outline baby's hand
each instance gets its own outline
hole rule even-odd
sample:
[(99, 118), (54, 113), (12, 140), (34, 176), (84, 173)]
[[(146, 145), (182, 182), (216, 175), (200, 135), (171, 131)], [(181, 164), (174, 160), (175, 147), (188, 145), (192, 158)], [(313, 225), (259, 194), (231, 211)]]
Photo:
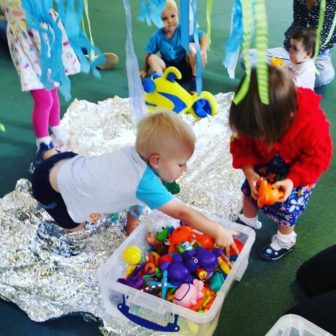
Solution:
[(97, 222), (101, 217), (101, 214), (99, 213), (92, 213), (89, 217), (90, 221), (93, 223)]
[(225, 253), (228, 257), (230, 254), (230, 247), (232, 247), (237, 254), (238, 256), (239, 252), (239, 251), (233, 239), (233, 235), (238, 235), (238, 232), (235, 231), (230, 229), (225, 228), (220, 225), (219, 224), (218, 232), (215, 238), (215, 243), (218, 247), (222, 247), (225, 248)]
[(294, 186), (293, 182), (292, 180), (287, 178), (288, 179), (281, 180), (274, 183), (274, 186), (282, 191), (283, 191), (283, 195), (279, 200), (279, 202), (285, 202), (288, 198), (291, 193), (292, 193)]
[(145, 78), (146, 77), (148, 73), (144, 70), (141, 70), (139, 74), (141, 78)]

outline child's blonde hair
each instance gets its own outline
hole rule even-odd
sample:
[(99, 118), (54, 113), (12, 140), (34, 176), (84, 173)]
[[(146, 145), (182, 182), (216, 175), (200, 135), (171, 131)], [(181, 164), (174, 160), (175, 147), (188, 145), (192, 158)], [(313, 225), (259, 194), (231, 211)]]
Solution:
[(171, 111), (158, 111), (158, 112), (147, 114), (139, 123), (137, 128), (136, 145), (135, 143), (136, 150), (143, 159), (147, 161), (150, 156), (155, 153), (167, 155), (173, 154), (181, 148), (188, 148), (192, 153), (194, 149), (196, 139), (194, 133), (190, 127), (175, 113)]
[(178, 12), (178, 8), (176, 3), (175, 0), (167, 0), (166, 3), (166, 7), (165, 5), (164, 10), (168, 10), (166, 9), (172, 10), (176, 10), (174, 11)]

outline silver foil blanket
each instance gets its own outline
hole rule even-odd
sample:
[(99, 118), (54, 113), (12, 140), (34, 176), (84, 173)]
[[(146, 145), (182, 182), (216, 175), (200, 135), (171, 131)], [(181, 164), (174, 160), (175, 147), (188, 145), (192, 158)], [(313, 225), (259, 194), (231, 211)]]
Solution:
[[(123, 231), (126, 214), (120, 214), (119, 219), (109, 216), (102, 218), (98, 224), (86, 226), (85, 230), (79, 233), (67, 234), (59, 230), (53, 231), (52, 226), (48, 225), (49, 216), (31, 196), (31, 186), (29, 180), (19, 179), (15, 190), (0, 199), (0, 294), (1, 298), (12, 302), (25, 311), (32, 320), (39, 322), (76, 312), (98, 320), (103, 335), (160, 335), (154, 332), (116, 318), (114, 323), (104, 321), (104, 309), (99, 287), (96, 278), (96, 270), (113, 252), (126, 237)], [(188, 171), (179, 181), (181, 192), (178, 196), (182, 201), (218, 217), (231, 219), (238, 214), (241, 206), (241, 198), (240, 187), (243, 177), (240, 171), (232, 169), (229, 149), (230, 131), (227, 124), (228, 108), (232, 99), (232, 94), (218, 94), (216, 97), (219, 109), (218, 115), (197, 121), (189, 114), (182, 116), (188, 123), (192, 124), (197, 137), (196, 150), (188, 166)], [(115, 97), (96, 104), (85, 101), (73, 101), (61, 122), (70, 132), (69, 149), (78, 153), (93, 155), (116, 149), (135, 142), (135, 130), (130, 109), (129, 99)], [(143, 216), (149, 215), (147, 210)]]

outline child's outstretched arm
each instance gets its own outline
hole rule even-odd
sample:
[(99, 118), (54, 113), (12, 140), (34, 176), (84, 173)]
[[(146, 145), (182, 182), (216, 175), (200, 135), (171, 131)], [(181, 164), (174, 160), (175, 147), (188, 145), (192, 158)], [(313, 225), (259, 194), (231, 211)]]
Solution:
[(231, 245), (237, 254), (240, 254), (233, 240), (233, 236), (238, 234), (238, 233), (230, 229), (225, 228), (218, 223), (208, 218), (202, 214), (198, 211), (186, 205), (177, 199), (175, 198), (158, 209), (168, 215), (176, 219), (180, 220), (184, 223), (191, 226), (200, 231), (210, 235), (214, 238), (217, 245), (221, 247), (225, 247), (227, 256), (229, 251)]

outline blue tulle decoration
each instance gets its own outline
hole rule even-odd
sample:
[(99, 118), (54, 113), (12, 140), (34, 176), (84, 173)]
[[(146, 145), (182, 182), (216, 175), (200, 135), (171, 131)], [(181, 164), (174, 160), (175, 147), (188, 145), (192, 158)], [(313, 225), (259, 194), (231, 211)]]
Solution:
[(200, 50), (200, 46), (198, 33), (197, 28), (197, 2), (196, 0), (192, 0), (192, 9), (194, 18), (193, 25), (193, 31), (194, 41), (196, 49), (196, 85), (197, 93), (199, 96), (202, 90), (202, 64)]
[(123, 0), (125, 10), (126, 18), (127, 35), (126, 42), (126, 67), (127, 71), (128, 85), (132, 117), (135, 124), (142, 119), (146, 109), (144, 99), (144, 92), (143, 88), (139, 74), (139, 70), (138, 61), (135, 53), (134, 48), (132, 33), (132, 18), (130, 5), (129, 0)]
[(189, 27), (189, 21), (190, 7), (189, 0), (185, 0), (180, 2), (180, 10), (181, 16), (180, 14), (180, 19), (181, 39), (181, 43), (187, 54), (189, 54), (190, 53), (189, 48), (189, 38), (190, 34)]
[(234, 72), (236, 64), (238, 59), (240, 47), (242, 43), (243, 39), (243, 24), (242, 5), (241, 0), (235, 0), (234, 5), (232, 10), (231, 21), (231, 30), (230, 35), (228, 39), (224, 45), (224, 49), (226, 54), (225, 58), (223, 62), (224, 66), (228, 69), (228, 71), (230, 78), (234, 78)]
[(166, 4), (166, 0), (140, 0), (140, 13), (138, 17), (139, 20), (143, 22), (144, 20), (149, 26), (153, 22), (160, 29), (163, 25), (161, 18), (161, 14), (164, 9)]
[(56, 21), (50, 16), (50, 10), (52, 7), (52, 0), (22, 0), (22, 7), (25, 12), (28, 27), (37, 31), (39, 35), (41, 44), (40, 55), (41, 74), (40, 79), (45, 89), (51, 89), (54, 87), (53, 82), (57, 82), (60, 83), (60, 89), (66, 100), (70, 100), (70, 80), (65, 74), (64, 67), (62, 61), (62, 32), (58, 26)]
[[(66, 30), (70, 43), (74, 50), (80, 62), (81, 66), (81, 72), (87, 73), (91, 70), (96, 78), (100, 78), (101, 76), (97, 69), (97, 65), (105, 61), (105, 58), (101, 51), (91, 43), (83, 31), (81, 25), (82, 20), (83, 16), (83, 0), (55, 0), (57, 7), (58, 12), (62, 20)], [(82, 51), (86, 51), (89, 56), (93, 54), (96, 55), (95, 59), (90, 64)]]

